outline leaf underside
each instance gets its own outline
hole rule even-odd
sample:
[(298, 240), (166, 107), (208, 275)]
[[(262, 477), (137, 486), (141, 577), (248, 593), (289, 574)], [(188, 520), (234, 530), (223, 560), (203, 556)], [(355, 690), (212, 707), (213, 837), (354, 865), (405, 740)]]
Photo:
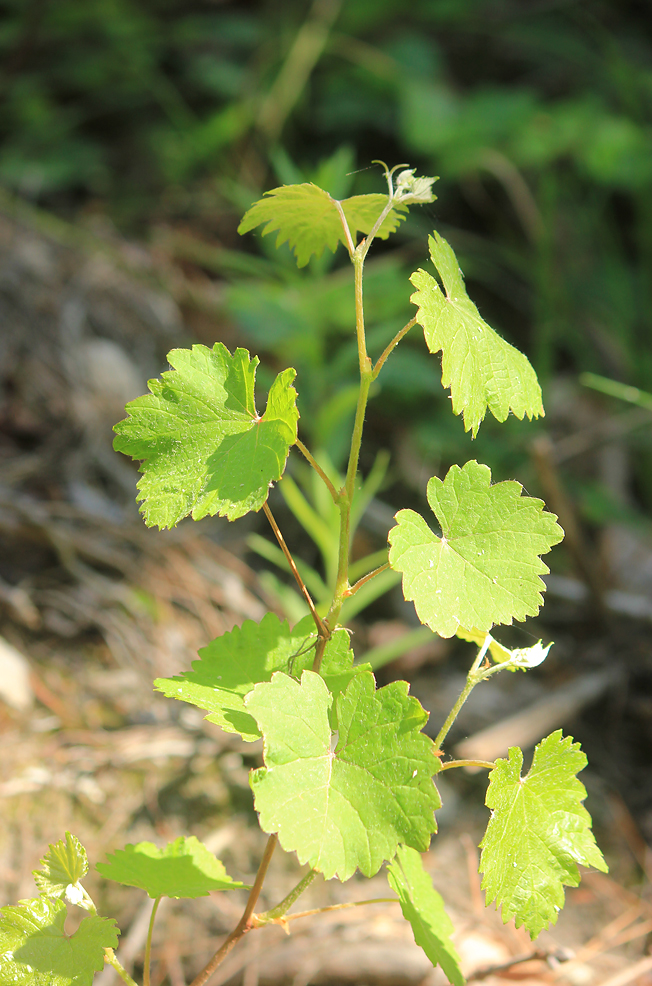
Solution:
[(49, 846), (49, 851), (41, 860), (41, 870), (34, 870), (33, 874), (36, 885), (40, 893), (51, 897), (64, 897), (68, 885), (75, 885), (85, 876), (88, 870), (88, 864), (86, 852), (79, 840), (69, 832), (65, 832), (65, 839)]
[(424, 951), (434, 966), (439, 965), (454, 986), (464, 986), (465, 980), (460, 967), (460, 959), (450, 937), (454, 931), (452, 923), (445, 910), (442, 898), (434, 888), (429, 874), (424, 870), (421, 855), (407, 846), (399, 846), (395, 860), (388, 865), (388, 880), (391, 887), (398, 895), (403, 916), (411, 924), (416, 942)]
[(293, 368), (279, 373), (269, 391), (267, 407), (262, 417), (257, 415), (254, 399), (255, 372), (259, 361), (242, 348), (232, 353), (220, 342), (211, 349), (201, 345), (171, 351), (167, 358), (173, 370), (162, 373), (161, 378), (149, 381), (150, 393), (127, 404), (129, 417), (115, 425), (114, 449), (142, 461), (139, 485), (141, 511), (148, 526), (172, 527), (189, 514), (196, 520), (215, 513), (232, 521), (251, 511), (259, 510), (267, 499), (270, 485), (282, 477), (290, 446), (296, 441), (298, 416)]
[[(298, 267), (306, 266), (313, 254), (319, 257), (325, 248), (335, 252), (339, 243), (346, 245), (346, 237), (337, 206), (329, 194), (312, 183), (286, 185), (270, 190), (247, 211), (238, 228), (238, 233), (243, 234), (264, 223), (262, 235), (278, 232), (276, 247), (286, 242), (295, 253)], [(366, 194), (344, 199), (340, 204), (343, 210), (355, 245), (357, 231), (368, 234), (387, 203), (387, 196), (380, 194)], [(385, 239), (398, 228), (407, 211), (407, 206), (396, 205), (392, 209), (375, 235)]]
[(563, 531), (556, 523), (556, 515), (543, 511), (543, 500), (521, 496), (523, 486), (512, 480), (491, 485), (491, 473), (488, 467), (471, 460), (462, 467), (452, 466), (443, 481), (435, 476), (429, 481), (427, 491), (428, 501), (441, 526), (442, 538), (435, 535), (421, 515), (407, 508), (396, 513), (397, 526), (389, 532), (390, 549), (389, 558), (392, 568), (403, 573), (403, 592), (406, 600), (414, 601), (419, 620), (444, 637), (451, 637), (460, 626), (488, 632), (494, 624), (507, 624), (536, 614), (543, 602), (542, 594), (546, 587), (540, 576), (549, 571), (539, 556), (563, 539)]
[(544, 415), (540, 388), (534, 371), (527, 358), (498, 335), (481, 317), (474, 303), (469, 299), (455, 255), (447, 241), (436, 232), (429, 240), (431, 258), (444, 286), (443, 291), (435, 278), (421, 268), (409, 278), (417, 290), (410, 299), (418, 308), (417, 321), (422, 325), (426, 342), (431, 353), (442, 352), (442, 385), (451, 390), (452, 408), (455, 414), (463, 414), (464, 428), (475, 436), (488, 408), (498, 421), (504, 421), (510, 412), (519, 417), (535, 418)]
[(425, 851), (436, 828), (434, 812), (441, 804), (432, 779), (440, 765), (431, 740), (420, 732), (428, 717), (416, 699), (408, 695), (407, 682), (394, 682), (376, 691), (373, 675), (367, 671), (356, 675), (336, 701), (338, 733), (336, 748), (331, 752), (331, 731), (328, 714), (333, 699), (321, 677), (305, 670), (299, 682), (282, 673), (275, 673), (269, 683), (258, 684), (244, 702), (248, 710), (255, 717), (264, 738), (264, 766), (250, 776), (262, 830), (277, 833), (284, 849), (297, 852), (300, 861), (323, 873), (325, 877), (346, 880), (359, 868), (365, 876), (374, 876), (383, 862), (394, 857), (399, 842)]
[(104, 968), (104, 948), (117, 948), (119, 931), (113, 920), (92, 915), (85, 917), (74, 934), (66, 935), (64, 926), (67, 910), (64, 901), (45, 897), (22, 901), (15, 905), (0, 908), (0, 983), (15, 986), (91, 986), (95, 972)]
[(107, 862), (95, 864), (101, 875), (116, 882), (145, 890), (150, 897), (194, 898), (207, 895), (212, 891), (240, 889), (246, 885), (229, 877), (222, 863), (195, 836), (178, 838), (161, 850), (148, 841), (130, 845), (107, 856)]
[[(283, 671), (297, 678), (313, 664), (317, 636), (313, 619), (309, 614), (291, 630), (287, 621), (281, 621), (274, 613), (267, 613), (259, 624), (250, 620), (217, 638), (198, 652), (201, 660), (193, 662), (192, 670), (171, 678), (157, 679), (154, 686), (168, 697), (186, 701), (210, 713), (205, 717), (228, 732), (239, 733), (245, 741), (254, 741), (261, 735), (255, 720), (245, 707), (244, 698), (259, 683), (269, 681), (275, 671)], [(352, 677), (368, 666), (354, 666), (348, 631), (339, 627), (333, 631), (322, 657), (321, 672), (331, 693), (336, 696), (345, 689)]]
[(587, 761), (578, 744), (558, 730), (537, 744), (531, 768), (525, 777), (521, 777), (522, 750), (510, 748), (508, 759), (499, 759), (491, 773), (485, 802), (493, 812), (481, 845), (482, 849), (480, 870), (484, 875), (482, 886), (486, 891), (488, 903), (494, 900), (502, 909), (503, 922), (515, 917), (516, 927), (524, 925), (534, 939), (547, 925), (556, 923), (558, 913), (564, 904), (564, 885), (576, 886), (580, 883), (579, 864), (606, 872), (607, 866), (591, 832), (591, 818), (582, 804), (587, 792), (576, 776), (586, 765)]

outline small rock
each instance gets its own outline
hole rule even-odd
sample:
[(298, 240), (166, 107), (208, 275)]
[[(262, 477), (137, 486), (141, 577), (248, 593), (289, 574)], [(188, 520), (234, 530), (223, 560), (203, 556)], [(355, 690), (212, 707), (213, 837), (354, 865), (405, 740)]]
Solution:
[(29, 678), (30, 670), (28, 659), (4, 639), (0, 636), (0, 699), (13, 708), (21, 712), (27, 711), (32, 706), (34, 697)]

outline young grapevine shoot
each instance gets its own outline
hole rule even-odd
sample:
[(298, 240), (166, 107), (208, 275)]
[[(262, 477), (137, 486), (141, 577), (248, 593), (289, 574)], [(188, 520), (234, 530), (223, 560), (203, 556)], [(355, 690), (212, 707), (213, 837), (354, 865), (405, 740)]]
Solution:
[[(241, 937), (256, 927), (293, 920), (289, 909), (316, 876), (347, 880), (358, 871), (371, 878), (385, 865), (388, 883), (417, 943), (455, 986), (464, 984), (453, 927), (421, 858), (437, 830), (435, 812), (442, 805), (435, 782), (438, 771), (456, 766), (441, 752), (451, 725), (472, 689), (500, 670), (525, 670), (545, 660), (547, 646), (508, 650), (491, 636), (492, 627), (536, 615), (543, 601), (545, 565), (540, 558), (564, 537), (555, 517), (513, 481), (492, 484), (489, 468), (473, 460), (430, 479), (426, 492), (432, 515), (405, 509), (397, 512), (386, 563), (349, 584), (350, 537), (365, 413), (371, 387), (396, 345), (415, 324), (421, 325), (429, 352), (441, 354), (442, 386), (450, 390), (452, 409), (474, 437), (488, 411), (498, 420), (542, 416), (541, 392), (531, 364), (484, 321), (469, 297), (452, 247), (435, 231), (429, 242), (433, 271), (418, 270), (411, 276), (416, 313), (373, 364), (367, 351), (362, 294), (365, 259), (375, 237), (389, 238), (412, 206), (433, 201), (432, 179), (384, 168), (389, 192), (336, 200), (312, 183), (274, 188), (248, 210), (238, 232), (277, 233), (276, 244), (289, 243), (299, 267), (343, 244), (353, 264), (360, 388), (345, 480), (338, 490), (298, 436), (299, 407), (294, 368), (286, 368), (274, 378), (263, 414), (257, 412), (254, 395), (257, 358), (241, 347), (232, 354), (222, 343), (169, 353), (170, 370), (148, 384), (150, 393), (127, 404), (128, 417), (116, 426), (115, 448), (140, 462), (139, 500), (146, 525), (165, 529), (184, 519), (218, 515), (232, 520), (263, 509), (311, 611), (293, 627), (270, 612), (258, 623), (249, 620), (203, 647), (191, 668), (154, 683), (164, 695), (202, 708), (209, 720), (248, 742), (263, 738), (263, 764), (249, 774), (255, 807), (268, 843), (241, 920), (191, 985), (202, 986)], [(529, 773), (521, 777), (522, 750), (511, 748), (507, 759), (477, 764), (490, 769), (486, 803), (492, 814), (482, 843), (481, 868), (486, 896), (533, 936), (556, 921), (566, 887), (579, 884), (578, 864), (607, 870), (582, 803), (587, 793), (577, 777), (587, 762), (577, 743), (557, 731), (538, 743)], [(101, 917), (82, 883), (89, 869), (84, 848), (68, 833), (48, 851), (34, 875), (39, 896), (0, 909), (0, 982), (46, 986), (90, 986), (95, 972), (108, 962), (129, 986), (136, 983), (115, 954), (119, 933), (112, 919)], [(423, 731), (429, 715), (401, 680), (378, 689), (369, 665), (355, 663), (347, 630), (338, 623), (344, 602), (389, 567), (402, 576), (403, 591), (422, 623), (445, 638), (456, 634), (479, 648), (461, 693), (434, 742)], [(304, 456), (323, 481), (339, 515), (338, 564), (333, 598), (317, 611), (267, 504), (271, 487), (283, 477), (291, 449)], [(103, 877), (143, 891), (158, 903), (163, 897), (190, 898), (245, 887), (192, 835), (160, 848), (147, 841), (118, 850), (95, 867)], [(288, 897), (265, 913), (254, 911), (276, 843), (310, 868)], [(63, 926), (69, 906), (87, 911), (73, 935)], [(143, 985), (149, 986), (152, 917), (145, 955)]]

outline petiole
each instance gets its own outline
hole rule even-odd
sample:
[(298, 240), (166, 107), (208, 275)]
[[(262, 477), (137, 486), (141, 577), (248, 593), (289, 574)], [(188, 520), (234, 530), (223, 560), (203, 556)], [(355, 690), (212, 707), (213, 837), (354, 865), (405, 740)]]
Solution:
[(296, 445), (310, 464), (316, 471), (327, 487), (336, 506), (340, 504), (340, 494), (335, 487), (322, 468), (312, 455), (305, 445), (297, 438)]
[(353, 595), (367, 582), (390, 567), (389, 562), (386, 563), (358, 580), (353, 586), (348, 588), (344, 593), (345, 598)]

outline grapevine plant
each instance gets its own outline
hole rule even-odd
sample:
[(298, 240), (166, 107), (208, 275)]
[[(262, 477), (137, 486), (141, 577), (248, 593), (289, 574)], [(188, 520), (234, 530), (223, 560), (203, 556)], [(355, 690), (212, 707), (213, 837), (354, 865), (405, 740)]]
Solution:
[[(409, 206), (433, 201), (432, 178), (416, 178), (413, 170), (384, 169), (389, 194), (365, 194), (338, 201), (312, 183), (284, 186), (269, 192), (245, 214), (238, 232), (277, 233), (277, 246), (288, 241), (300, 266), (343, 243), (353, 265), (360, 383), (346, 476), (339, 489), (299, 437), (295, 369), (283, 369), (272, 382), (263, 414), (257, 411), (254, 396), (257, 358), (241, 347), (232, 353), (222, 344), (173, 350), (168, 357), (171, 369), (149, 383), (150, 393), (127, 404), (128, 417), (116, 426), (115, 448), (142, 462), (139, 495), (146, 525), (171, 528), (184, 518), (217, 515), (233, 520), (263, 509), (310, 610), (293, 628), (270, 611), (259, 623), (249, 620), (208, 644), (190, 670), (155, 682), (157, 690), (205, 710), (207, 719), (248, 742), (263, 739), (263, 764), (249, 774), (255, 808), (268, 841), (241, 919), (191, 985), (202, 986), (244, 934), (274, 922), (285, 926), (303, 912), (288, 912), (315, 878), (373, 877), (384, 865), (389, 886), (422, 949), (455, 986), (464, 984), (450, 920), (421, 860), (437, 830), (435, 813), (441, 806), (435, 775), (468, 764), (489, 770), (486, 803), (492, 813), (482, 842), (480, 867), (487, 898), (533, 937), (557, 919), (566, 886), (579, 884), (578, 864), (607, 870), (582, 803), (587, 793), (576, 776), (587, 764), (578, 744), (557, 730), (537, 744), (529, 771), (522, 776), (523, 753), (516, 747), (496, 763), (447, 759), (444, 750), (448, 732), (471, 689), (500, 671), (532, 668), (546, 659), (547, 646), (508, 650), (491, 636), (492, 627), (536, 615), (543, 601), (543, 555), (564, 537), (555, 517), (515, 481), (492, 483), (489, 467), (472, 460), (427, 483), (428, 516), (403, 508), (396, 515), (386, 563), (349, 583), (350, 541), (359, 483), (359, 457), (369, 392), (396, 346), (415, 324), (422, 326), (429, 351), (441, 354), (443, 387), (450, 389), (452, 409), (475, 436), (488, 410), (499, 420), (543, 415), (540, 387), (529, 361), (486, 324), (468, 295), (452, 248), (436, 231), (428, 241), (434, 272), (420, 269), (411, 276), (417, 312), (373, 363), (364, 337), (363, 278), (365, 260), (375, 238), (386, 239), (404, 219)], [(71, 833), (48, 851), (35, 875), (39, 896), (0, 910), (0, 983), (28, 986), (90, 986), (95, 971), (110, 963), (129, 986), (135, 984), (115, 953), (119, 933), (114, 921), (100, 915), (81, 882), (88, 868), (85, 850)], [(402, 680), (378, 688), (369, 665), (354, 662), (348, 631), (338, 622), (343, 603), (389, 567), (402, 575), (404, 599), (413, 601), (420, 621), (441, 637), (459, 636), (478, 647), (464, 688), (434, 741), (422, 732), (429, 716)], [(291, 448), (304, 457), (323, 482), (339, 514), (338, 566), (331, 603), (315, 605), (268, 505), (269, 489), (282, 478)], [(151, 930), (161, 897), (189, 898), (243, 887), (195, 837), (181, 837), (162, 849), (146, 841), (112, 853), (96, 868), (104, 877), (145, 891), (155, 901), (144, 960), (144, 986), (150, 983)], [(279, 844), (307, 868), (286, 898), (264, 912), (255, 911), (272, 855)], [(72, 935), (63, 927), (70, 904), (88, 912)]]

